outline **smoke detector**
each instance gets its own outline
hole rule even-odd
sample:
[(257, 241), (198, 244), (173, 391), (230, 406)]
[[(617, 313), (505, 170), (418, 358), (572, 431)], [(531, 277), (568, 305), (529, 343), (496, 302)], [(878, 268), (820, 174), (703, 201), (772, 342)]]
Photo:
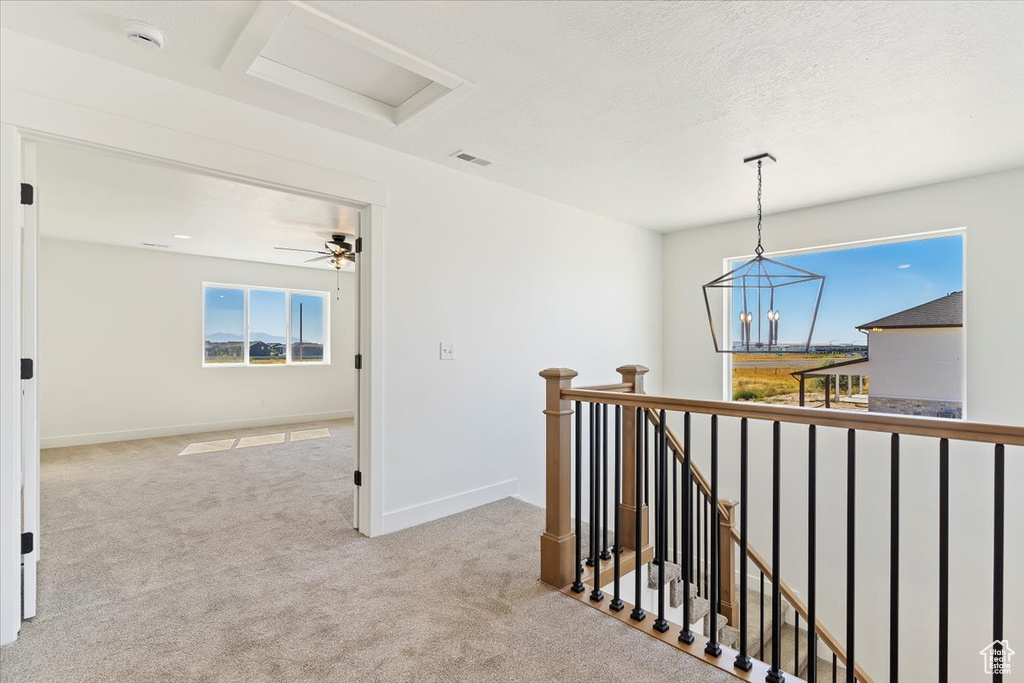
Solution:
[(492, 162), (470, 153), (463, 150), (459, 150), (450, 155), (450, 156), (463, 161), (485, 167), (491, 165)]
[(124, 28), (124, 33), (127, 39), (134, 44), (149, 48), (158, 49), (162, 48), (164, 44), (164, 36), (162, 32), (154, 27), (143, 22), (131, 21), (126, 24)]

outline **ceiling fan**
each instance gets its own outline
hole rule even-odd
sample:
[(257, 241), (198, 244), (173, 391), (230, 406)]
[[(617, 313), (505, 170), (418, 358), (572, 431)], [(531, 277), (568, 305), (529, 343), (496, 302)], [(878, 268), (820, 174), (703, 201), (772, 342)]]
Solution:
[(308, 259), (304, 263), (309, 263), (330, 260), (332, 266), (339, 271), (349, 269), (349, 264), (355, 262), (355, 253), (353, 244), (347, 240), (348, 235), (341, 233), (332, 234), (331, 240), (324, 243), (324, 250), (316, 250), (286, 247), (276, 246), (275, 250), (293, 251), (317, 254), (318, 255)]
[(353, 244), (347, 240), (348, 235), (341, 233), (336, 233), (331, 235), (331, 240), (324, 243), (324, 250), (315, 250), (276, 246), (276, 250), (303, 252), (317, 254), (318, 255), (308, 259), (304, 263), (310, 263), (329, 260), (337, 273), (337, 296), (340, 300), (341, 271), (349, 269), (351, 263), (355, 262), (355, 250)]

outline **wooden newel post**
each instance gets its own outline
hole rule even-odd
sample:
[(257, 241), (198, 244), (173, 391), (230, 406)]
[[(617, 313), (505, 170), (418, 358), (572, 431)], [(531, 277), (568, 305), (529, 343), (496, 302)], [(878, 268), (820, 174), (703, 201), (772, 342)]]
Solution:
[[(624, 548), (638, 550), (638, 545), (635, 536), (635, 525), (624, 520), (635, 520), (635, 504), (637, 487), (636, 474), (636, 434), (637, 430), (636, 409), (624, 408), (622, 422), (622, 494), (620, 507), (623, 526), (620, 533), (621, 543)], [(643, 384), (644, 376), (650, 369), (642, 365), (626, 365), (616, 369), (622, 377), (622, 383), (631, 384), (633, 393), (644, 394)], [(639, 544), (640, 549), (648, 545), (648, 510), (646, 504), (642, 511), (642, 537)], [(642, 489), (642, 481), (638, 484)]]
[(567, 368), (551, 368), (541, 372), (540, 376), (546, 380), (546, 406), (544, 411), (546, 426), (546, 527), (541, 536), (541, 581), (560, 589), (571, 583), (574, 578), (575, 535), (572, 530), (571, 509), (572, 471), (572, 420), (573, 412), (570, 401), (562, 400), (561, 390), (570, 388), (572, 380), (579, 373)]
[(736, 585), (736, 547), (733, 542), (732, 533), (735, 526), (737, 501), (721, 500), (720, 505), (720, 555), (719, 560), (720, 574), (719, 581), (721, 601), (719, 613), (726, 617), (730, 626), (738, 627), (740, 614), (740, 607), (738, 591)]

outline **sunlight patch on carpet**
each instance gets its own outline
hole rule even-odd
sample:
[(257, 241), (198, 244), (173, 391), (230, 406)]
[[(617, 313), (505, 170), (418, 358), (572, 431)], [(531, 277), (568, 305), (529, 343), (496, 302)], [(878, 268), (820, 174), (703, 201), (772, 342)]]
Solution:
[(290, 432), (290, 441), (294, 442), (312, 439), (325, 438), (332, 436), (328, 428), (321, 428), (319, 429), (314, 429), (294, 431)]
[(286, 433), (275, 433), (275, 434), (241, 437), (234, 448), (243, 448), (255, 446), (285, 443)]
[(235, 439), (228, 439), (205, 442), (193, 443), (187, 446), (179, 455), (187, 455), (208, 453), (222, 451), (231, 449), (235, 442)]

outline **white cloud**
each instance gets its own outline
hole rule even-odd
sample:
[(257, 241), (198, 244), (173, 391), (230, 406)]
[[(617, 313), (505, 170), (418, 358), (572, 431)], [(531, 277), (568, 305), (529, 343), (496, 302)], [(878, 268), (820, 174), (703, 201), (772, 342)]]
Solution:
[(907, 269), (911, 268), (911, 264), (902, 264), (898, 266), (898, 269)]

